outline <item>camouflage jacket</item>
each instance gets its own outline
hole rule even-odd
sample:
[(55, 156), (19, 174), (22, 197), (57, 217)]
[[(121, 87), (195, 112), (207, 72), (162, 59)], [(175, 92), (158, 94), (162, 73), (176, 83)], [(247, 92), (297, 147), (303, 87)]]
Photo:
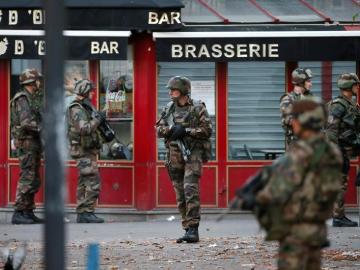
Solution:
[(281, 240), (287, 235), (291, 234), (300, 241), (304, 241), (316, 245), (323, 245), (326, 241), (326, 231), (325, 220), (331, 217), (334, 202), (341, 189), (341, 176), (342, 156), (340, 151), (337, 146), (328, 140), (324, 134), (319, 134), (307, 140), (299, 140), (293, 143), (285, 155), (275, 161), (273, 165), (264, 168), (261, 175), (266, 184), (262, 190), (257, 193), (256, 200), (263, 212), (258, 218), (261, 226), (265, 228), (267, 232), (267, 240)]
[(88, 111), (83, 107), (82, 102), (83, 101), (75, 100), (70, 103), (70, 104), (67, 110), (68, 137), (70, 146), (70, 154), (72, 158), (76, 158), (82, 156), (86, 152), (90, 151), (95, 152), (101, 147), (101, 142), (100, 137), (98, 133), (97, 128), (100, 123), (97, 119), (93, 119)]
[(344, 96), (339, 96), (328, 103), (328, 112), (329, 114), (326, 129), (326, 133), (329, 139), (339, 145), (343, 152), (349, 157), (351, 157), (359, 154), (360, 140), (360, 108), (358, 104), (352, 100), (347, 98)]
[(293, 91), (292, 92), (284, 94), (280, 99), (280, 103), (281, 123), (285, 133), (287, 145), (288, 145), (296, 139), (293, 133), (291, 123), (292, 118), (291, 114), (292, 106), (294, 102), (299, 100), (304, 97), (306, 97), (313, 96), (311, 92), (309, 91), (303, 94), (298, 94)]
[(43, 98), (42, 91), (39, 91), (33, 94), (32, 94), (25, 89), (21, 89), (13, 98), (10, 102), (11, 112), (11, 131), (13, 138), (17, 140), (21, 139), (30, 138), (40, 138), (40, 134), (42, 118), (43, 104)]
[(211, 120), (206, 108), (205, 104), (201, 101), (197, 101), (189, 99), (187, 103), (183, 106), (179, 106), (171, 101), (164, 107), (162, 112), (160, 118), (156, 124), (157, 131), (158, 137), (165, 138), (165, 143), (167, 148), (171, 145), (177, 147), (176, 142), (172, 142), (167, 140), (169, 136), (170, 126), (176, 124), (180, 124), (184, 126), (187, 130), (187, 134), (184, 138), (184, 142), (188, 145), (190, 149), (197, 147), (204, 148), (204, 141), (208, 141), (211, 135), (212, 131), (212, 125)]

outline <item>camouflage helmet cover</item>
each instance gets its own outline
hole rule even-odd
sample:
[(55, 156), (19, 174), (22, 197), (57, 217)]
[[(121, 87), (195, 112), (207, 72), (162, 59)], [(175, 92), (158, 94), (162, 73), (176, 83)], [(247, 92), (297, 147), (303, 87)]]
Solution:
[(360, 84), (360, 81), (358, 77), (355, 73), (343, 73), (339, 78), (337, 84), (340, 89), (351, 89), (354, 84)]
[(292, 73), (292, 83), (296, 85), (300, 85), (304, 84), (305, 81), (311, 79), (313, 76), (311, 70), (308, 68), (296, 68)]
[(187, 95), (190, 93), (191, 87), (191, 82), (187, 77), (181, 76), (175, 76), (171, 78), (170, 79), (166, 86), (166, 88), (171, 89), (176, 89), (180, 91), (182, 95)]
[(327, 115), (325, 107), (323, 103), (319, 100), (315, 98), (305, 98), (295, 102), (292, 109), (292, 114), (294, 118), (298, 120), (302, 127), (308, 129), (312, 130), (319, 131), (323, 128), (325, 124), (327, 119)]
[(19, 81), (21, 85), (25, 85), (34, 82), (39, 79), (42, 78), (42, 74), (36, 69), (32, 68), (28, 69), (25, 69), (21, 74), (19, 77)]
[(74, 86), (74, 90), (73, 92), (78, 95), (82, 96), (86, 96), (86, 94), (90, 92), (90, 91), (94, 89), (94, 85), (93, 84), (90, 80), (85, 79), (81, 79), (83, 80), (76, 81)]

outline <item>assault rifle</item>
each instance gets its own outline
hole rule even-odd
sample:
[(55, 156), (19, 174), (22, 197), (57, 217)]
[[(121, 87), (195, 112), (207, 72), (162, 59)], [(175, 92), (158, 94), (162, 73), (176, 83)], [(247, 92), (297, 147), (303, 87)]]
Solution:
[(109, 143), (115, 140), (115, 141), (119, 146), (114, 157), (117, 158), (130, 160), (131, 158), (131, 154), (128, 148), (121, 143), (116, 137), (116, 133), (115, 132), (106, 119), (102, 114), (98, 112), (88, 100), (84, 100), (82, 104), (85, 109), (89, 112), (92, 118), (97, 118), (100, 122), (98, 128), (97, 128), (101, 136), (107, 144), (108, 143)]
[[(186, 148), (185, 141), (184, 143), (183, 139), (177, 139), (176, 142), (182, 154), (184, 161), (186, 162), (190, 160), (191, 153), (190, 148), (189, 150), (187, 146)], [(168, 124), (173, 125), (175, 124), (173, 120), (172, 114), (171, 111), (172, 111), (170, 107), (169, 112), (171, 112), (167, 114), (166, 111), (163, 111), (160, 118), (156, 123), (156, 125), (158, 125), (162, 119), (168, 118), (167, 119)], [(173, 105), (170, 106), (174, 106), (174, 103)]]
[(256, 205), (256, 195), (264, 186), (266, 182), (261, 178), (261, 172), (258, 173), (250, 177), (242, 187), (236, 190), (235, 196), (231, 201), (228, 208), (217, 218), (217, 221), (221, 221), (225, 215), (229, 214), (233, 210), (237, 210), (235, 209), (253, 211)]

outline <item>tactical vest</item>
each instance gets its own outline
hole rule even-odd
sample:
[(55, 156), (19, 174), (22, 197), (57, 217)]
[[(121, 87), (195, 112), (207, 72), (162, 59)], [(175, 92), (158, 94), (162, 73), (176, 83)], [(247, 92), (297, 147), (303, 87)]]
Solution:
[[(302, 181), (298, 185), (285, 201), (284, 203), (276, 203), (268, 205), (260, 205), (255, 208), (255, 213), (261, 226), (267, 233), (266, 240), (281, 240), (288, 235), (290, 229), (292, 224), (301, 223), (323, 223), (331, 216), (332, 206), (340, 189), (339, 179), (341, 179), (341, 174), (339, 164), (329, 158), (325, 169), (321, 163), (323, 156), (329, 149), (330, 145), (324, 142), (316, 150), (308, 166), (305, 170)], [(319, 166), (323, 172), (320, 176), (317, 171)], [(333, 162), (335, 164), (329, 164)]]
[(21, 97), (25, 97), (31, 110), (32, 118), (39, 126), (42, 119), (41, 113), (42, 107), (42, 96), (33, 96), (27, 91), (23, 89), (16, 94), (10, 101), (10, 116), (11, 120), (10, 125), (12, 137), (16, 139), (21, 139), (38, 137), (40, 135), (39, 132), (24, 130), (21, 126), (20, 118), (16, 110), (16, 100)]
[(342, 119), (341, 120), (339, 130), (339, 142), (340, 146), (345, 146), (358, 147), (360, 144), (360, 108), (348, 100), (341, 96), (340, 96), (335, 99), (331, 101), (327, 104), (328, 112), (334, 104), (339, 104), (343, 107), (345, 111), (345, 115), (334, 115)]
[(67, 112), (68, 134), (69, 143), (71, 148), (70, 153), (73, 159), (79, 157), (82, 150), (100, 149), (101, 145), (100, 138), (97, 130), (93, 132), (88, 135), (80, 135), (80, 132), (75, 129), (70, 120), (70, 112), (71, 108), (77, 106), (81, 108), (85, 113), (87, 117), (87, 121), (91, 121), (91, 117), (88, 111), (82, 106), (81, 102), (74, 100), (68, 107)]
[[(184, 140), (190, 151), (197, 147), (202, 150), (202, 162), (206, 162), (211, 159), (211, 155), (212, 149), (210, 138), (206, 139), (198, 139), (187, 136), (184, 139)], [(184, 121), (184, 127), (195, 128), (199, 127), (200, 123), (200, 113), (201, 107), (204, 103), (200, 100), (192, 100), (192, 104), (189, 105), (188, 115)], [(175, 103), (171, 100), (166, 106), (164, 119), (166, 119), (167, 123), (171, 125), (174, 121), (173, 114), (175, 110)]]

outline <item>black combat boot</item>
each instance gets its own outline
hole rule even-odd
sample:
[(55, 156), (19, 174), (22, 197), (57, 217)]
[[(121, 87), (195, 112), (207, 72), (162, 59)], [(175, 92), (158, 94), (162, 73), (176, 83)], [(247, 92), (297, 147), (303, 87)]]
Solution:
[(24, 211), (24, 215), (28, 216), (29, 217), (33, 220), (35, 224), (41, 224), (45, 223), (45, 220), (36, 216), (33, 211), (32, 209), (30, 210), (26, 210)]
[(357, 227), (358, 225), (358, 223), (349, 219), (345, 216), (341, 217), (343, 218), (333, 218), (332, 226), (335, 227)]
[(176, 243), (181, 243), (187, 239), (187, 234), (189, 230), (189, 228), (186, 228), (185, 230), (185, 234), (181, 237), (177, 239), (176, 238)]
[(77, 218), (77, 223), (104, 223), (104, 219), (97, 217), (94, 213), (90, 212), (84, 212), (82, 213), (78, 213)]
[(25, 211), (15, 211), (12, 217), (12, 224), (35, 224), (34, 220), (30, 217), (23, 212)]
[(199, 240), (198, 227), (189, 227), (189, 229), (186, 235), (186, 238), (184, 238), (184, 242), (185, 241), (188, 243), (194, 243), (199, 242)]

